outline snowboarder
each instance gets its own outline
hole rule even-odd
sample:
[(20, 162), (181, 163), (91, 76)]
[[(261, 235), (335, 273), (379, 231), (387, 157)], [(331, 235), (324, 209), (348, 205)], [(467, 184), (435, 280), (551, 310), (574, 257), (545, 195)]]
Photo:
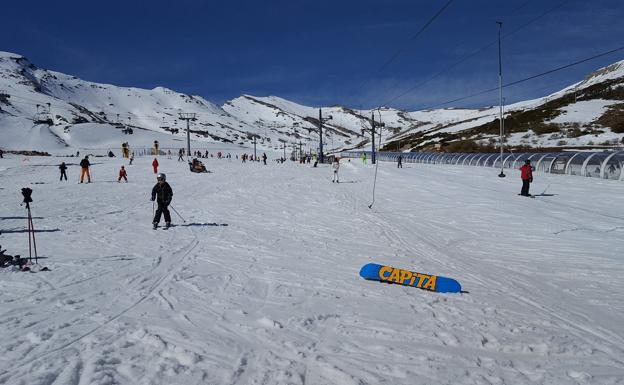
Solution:
[(262, 158), (264, 165), (267, 165), (266, 160), (267, 160), (267, 156), (266, 153), (263, 153)]
[(158, 172), (158, 168), (159, 164), (157, 159), (155, 157), (152, 163), (154, 174), (157, 174)]
[(62, 162), (60, 166), (59, 164), (60, 174), (60, 181), (64, 180), (63, 179), (64, 176), (66, 181), (67, 181), (67, 177), (66, 172), (67, 167), (65, 163), (66, 162)]
[(89, 171), (90, 163), (88, 159), (88, 155), (86, 155), (84, 159), (81, 160), (80, 164), (81, 168), (80, 183), (83, 183), (85, 175), (87, 176), (87, 183), (91, 183), (90, 173)]
[(122, 165), (119, 171), (118, 183), (119, 182), (120, 182), (122, 178), (126, 181), (124, 182), (128, 182), (127, 175), (127, 173), (123, 165)]
[(397, 159), (397, 168), (402, 168), (402, 159), (403, 159), (402, 155), (399, 155)]
[(529, 193), (530, 184), (533, 181), (531, 161), (527, 158), (524, 165), (520, 167), (522, 183), (522, 187), (520, 195), (525, 196), (531, 196)]
[(158, 205), (153, 221), (153, 228), (156, 229), (160, 221), (161, 215), (164, 214), (165, 224), (165, 228), (169, 228), (171, 224), (171, 218), (168, 206), (171, 202), (173, 194), (171, 187), (166, 181), (166, 176), (164, 173), (157, 174), (157, 184), (153, 187), (151, 195), (151, 201), (156, 201)]
[(332, 167), (333, 171), (333, 178), (332, 182), (340, 183), (339, 182), (339, 178), (338, 173), (340, 165), (339, 162), (339, 158), (337, 157), (335, 157), (331, 167)]

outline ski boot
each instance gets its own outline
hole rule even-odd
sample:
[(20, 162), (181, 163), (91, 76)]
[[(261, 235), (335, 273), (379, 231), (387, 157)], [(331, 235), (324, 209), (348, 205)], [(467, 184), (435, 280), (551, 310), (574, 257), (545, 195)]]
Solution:
[(166, 222), (164, 229), (165, 229), (165, 230), (170, 228), (171, 226), (171, 222)]
[(158, 223), (154, 222), (153, 225), (153, 229), (156, 230), (158, 226)]

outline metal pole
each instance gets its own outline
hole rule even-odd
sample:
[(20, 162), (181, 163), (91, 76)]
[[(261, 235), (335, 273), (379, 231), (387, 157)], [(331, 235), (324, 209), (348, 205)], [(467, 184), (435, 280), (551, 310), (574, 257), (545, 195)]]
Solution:
[(323, 148), (322, 133), (322, 124), (323, 126), (322, 117), (322, 112), (320, 108), (319, 109), (319, 158), (320, 164), (324, 162)]
[(190, 147), (190, 120), (188, 119), (186, 119), (187, 123), (187, 161), (190, 163), (191, 152)]
[(256, 137), (254, 134), (254, 143), (253, 141), (254, 147), (254, 159), (252, 160), (256, 161), (257, 156), (256, 151)]
[(503, 107), (502, 84), (502, 69), (501, 46), (501, 38), (502, 22), (496, 22), (499, 26), (498, 37), (498, 48), (499, 70), (499, 109), (500, 131), (500, 153), (501, 171), (498, 177), (505, 177), (504, 171), (503, 156), (503, 136), (504, 128)]
[(372, 142), (371, 140), (372, 146), (372, 153), (371, 164), (375, 164), (376, 162), (375, 143), (375, 126), (374, 111), (372, 111), (372, 117), (371, 124), (372, 128), (371, 130), (371, 134)]

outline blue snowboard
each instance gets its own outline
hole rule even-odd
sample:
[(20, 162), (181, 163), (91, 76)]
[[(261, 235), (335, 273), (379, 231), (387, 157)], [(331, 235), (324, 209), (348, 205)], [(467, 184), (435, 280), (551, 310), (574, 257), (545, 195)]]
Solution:
[(436, 292), (447, 293), (456, 293), (461, 292), (461, 286), (458, 281), (450, 278), (420, 273), (377, 264), (370, 263), (363, 266), (360, 271), (360, 276), (368, 280), (376, 280), (382, 282), (399, 284)]

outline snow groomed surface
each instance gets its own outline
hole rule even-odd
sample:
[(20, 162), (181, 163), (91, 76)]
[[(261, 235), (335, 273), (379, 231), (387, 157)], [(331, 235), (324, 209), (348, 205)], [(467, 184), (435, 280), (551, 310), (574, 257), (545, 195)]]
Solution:
[(443, 293), (457, 293), (461, 292), (461, 285), (455, 280), (450, 278), (428, 274), (420, 273), (383, 265), (370, 263), (363, 266), (360, 271), (360, 276), (365, 279), (416, 287), (425, 290)]

